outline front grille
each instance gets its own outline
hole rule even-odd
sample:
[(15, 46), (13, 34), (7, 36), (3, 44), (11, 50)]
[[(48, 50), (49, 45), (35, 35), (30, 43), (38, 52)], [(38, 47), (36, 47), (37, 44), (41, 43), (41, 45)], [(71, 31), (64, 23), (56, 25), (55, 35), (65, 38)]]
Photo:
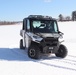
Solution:
[(53, 46), (57, 46), (58, 40), (58, 38), (48, 37), (44, 39), (44, 42), (47, 44), (45, 45), (51, 46), (49, 45)]
[(43, 40), (46, 42), (54, 42), (58, 41), (58, 38), (48, 37)]

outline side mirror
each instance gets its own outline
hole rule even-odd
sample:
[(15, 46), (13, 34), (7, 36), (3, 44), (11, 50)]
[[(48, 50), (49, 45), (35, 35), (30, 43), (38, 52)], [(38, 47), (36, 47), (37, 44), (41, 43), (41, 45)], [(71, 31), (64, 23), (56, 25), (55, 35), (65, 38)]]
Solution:
[(63, 33), (59, 31), (57, 32), (59, 33), (61, 40), (63, 37), (64, 33)]
[(61, 35), (63, 35), (65, 34), (60, 31), (57, 32)]

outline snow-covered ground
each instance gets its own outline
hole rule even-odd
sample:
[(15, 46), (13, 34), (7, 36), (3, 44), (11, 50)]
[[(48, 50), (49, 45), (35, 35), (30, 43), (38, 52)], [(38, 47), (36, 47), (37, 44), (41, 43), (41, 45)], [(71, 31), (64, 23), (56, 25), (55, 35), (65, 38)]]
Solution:
[(58, 23), (59, 25), (60, 32), (61, 30), (64, 34), (64, 38), (65, 42), (62, 44), (65, 44), (67, 46), (68, 50), (68, 55), (67, 57), (63, 59), (55, 57), (54, 55), (50, 55), (49, 57), (44, 56), (40, 59), (38, 60), (30, 59), (27, 55), (27, 54), (26, 50), (20, 50), (19, 47), (19, 42), (20, 38), (21, 38), (19, 34), (20, 34), (20, 30), (22, 26), (23, 25), (16, 25), (8, 26), (10, 25), (6, 26), (0, 26), (0, 75), (76, 75), (76, 22), (60, 22)]

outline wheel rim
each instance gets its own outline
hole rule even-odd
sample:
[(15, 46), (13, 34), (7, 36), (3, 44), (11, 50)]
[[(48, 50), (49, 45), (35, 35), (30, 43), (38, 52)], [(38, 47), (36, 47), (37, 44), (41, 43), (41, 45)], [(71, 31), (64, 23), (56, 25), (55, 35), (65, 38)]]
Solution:
[(63, 53), (63, 50), (61, 48), (60, 53)]
[(30, 56), (33, 57), (35, 56), (35, 50), (34, 49), (30, 49)]
[(63, 52), (63, 49), (60, 49), (59, 51), (59, 55), (62, 56)]

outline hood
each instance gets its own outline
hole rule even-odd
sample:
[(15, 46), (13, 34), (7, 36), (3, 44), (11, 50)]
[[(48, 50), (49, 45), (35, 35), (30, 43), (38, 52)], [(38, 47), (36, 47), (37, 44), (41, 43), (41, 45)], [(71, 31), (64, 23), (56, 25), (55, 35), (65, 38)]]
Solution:
[(59, 38), (60, 35), (57, 33), (39, 33), (36, 35), (43, 37), (43, 38), (50, 37)]

